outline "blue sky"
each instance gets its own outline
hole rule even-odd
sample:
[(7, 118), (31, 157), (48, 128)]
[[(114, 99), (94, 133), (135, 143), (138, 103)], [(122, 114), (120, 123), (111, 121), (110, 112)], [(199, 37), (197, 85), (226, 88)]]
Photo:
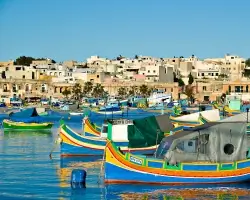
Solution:
[(98, 55), (104, 57), (113, 58), (121, 54), (125, 56), (132, 57), (136, 54), (141, 55), (150, 55), (158, 57), (187, 56), (194, 54), (201, 58), (210, 57), (221, 57), (227, 53), (236, 54), (245, 57), (250, 57), (250, 14), (249, 9), (250, 5), (250, 1), (246, 0), (239, 1), (227, 0), (211, 0), (207, 1), (203, 0), (0, 0), (0, 60), (5, 60), (14, 59), (22, 55), (37, 57), (47, 57), (55, 59), (56, 61), (73, 60), (83, 61), (88, 57), (92, 55)]

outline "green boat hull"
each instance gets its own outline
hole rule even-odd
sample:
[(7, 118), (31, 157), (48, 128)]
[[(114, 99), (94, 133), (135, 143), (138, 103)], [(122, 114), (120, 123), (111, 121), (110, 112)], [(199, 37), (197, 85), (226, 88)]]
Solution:
[(3, 120), (3, 127), (6, 131), (8, 128), (8, 130), (12, 129), (13, 130), (47, 130), (52, 128), (53, 124), (51, 123), (41, 124), (31, 125), (27, 124), (29, 123), (20, 125), (17, 124), (5, 122)]

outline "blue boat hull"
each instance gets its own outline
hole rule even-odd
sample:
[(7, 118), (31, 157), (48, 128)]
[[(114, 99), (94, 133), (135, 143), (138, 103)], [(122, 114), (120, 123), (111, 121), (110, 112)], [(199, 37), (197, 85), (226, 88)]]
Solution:
[(219, 183), (217, 184), (223, 183), (246, 182), (250, 180), (250, 174), (245, 174), (240, 176), (228, 177), (207, 178), (205, 177), (200, 178), (196, 177), (196, 178), (192, 177), (168, 176), (164, 176), (153, 174), (131, 171), (127, 169), (121, 168), (114, 165), (106, 162), (105, 165), (105, 182), (108, 183), (120, 183), (118, 182), (127, 183), (125, 182), (132, 183), (144, 183), (151, 184), (149, 183), (158, 184), (178, 184), (182, 183), (186, 184), (211, 183)]

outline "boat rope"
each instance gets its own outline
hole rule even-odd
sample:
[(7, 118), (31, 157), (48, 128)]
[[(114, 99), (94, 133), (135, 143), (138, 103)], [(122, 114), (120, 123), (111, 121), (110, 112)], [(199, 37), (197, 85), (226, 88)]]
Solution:
[(59, 132), (57, 137), (55, 141), (54, 142), (54, 143), (49, 155), (50, 159), (52, 159), (52, 154), (55, 149), (57, 145), (62, 143), (62, 138), (60, 136), (60, 127), (61, 127), (60, 125), (58, 132)]
[(160, 130), (158, 128), (156, 132), (157, 133), (156, 138), (156, 146), (155, 157), (156, 159), (156, 153), (158, 149), (158, 144), (157, 146), (158, 142), (158, 138)]
[(62, 141), (61, 137), (58, 135), (58, 137), (57, 137), (51, 150), (49, 156), (51, 160), (52, 158), (52, 154), (58, 144), (60, 144)]
[(106, 153), (106, 149), (108, 145), (111, 141), (110, 140), (106, 143), (106, 147), (105, 145), (103, 156), (101, 165), (100, 170), (100, 172), (98, 180), (98, 184), (100, 184), (101, 176), (102, 175), (104, 166)]

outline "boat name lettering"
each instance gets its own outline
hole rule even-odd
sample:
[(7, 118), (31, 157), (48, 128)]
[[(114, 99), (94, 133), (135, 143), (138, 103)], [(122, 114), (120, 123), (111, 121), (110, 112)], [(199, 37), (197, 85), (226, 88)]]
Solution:
[(131, 156), (130, 159), (131, 162), (142, 165), (142, 160), (139, 159)]

